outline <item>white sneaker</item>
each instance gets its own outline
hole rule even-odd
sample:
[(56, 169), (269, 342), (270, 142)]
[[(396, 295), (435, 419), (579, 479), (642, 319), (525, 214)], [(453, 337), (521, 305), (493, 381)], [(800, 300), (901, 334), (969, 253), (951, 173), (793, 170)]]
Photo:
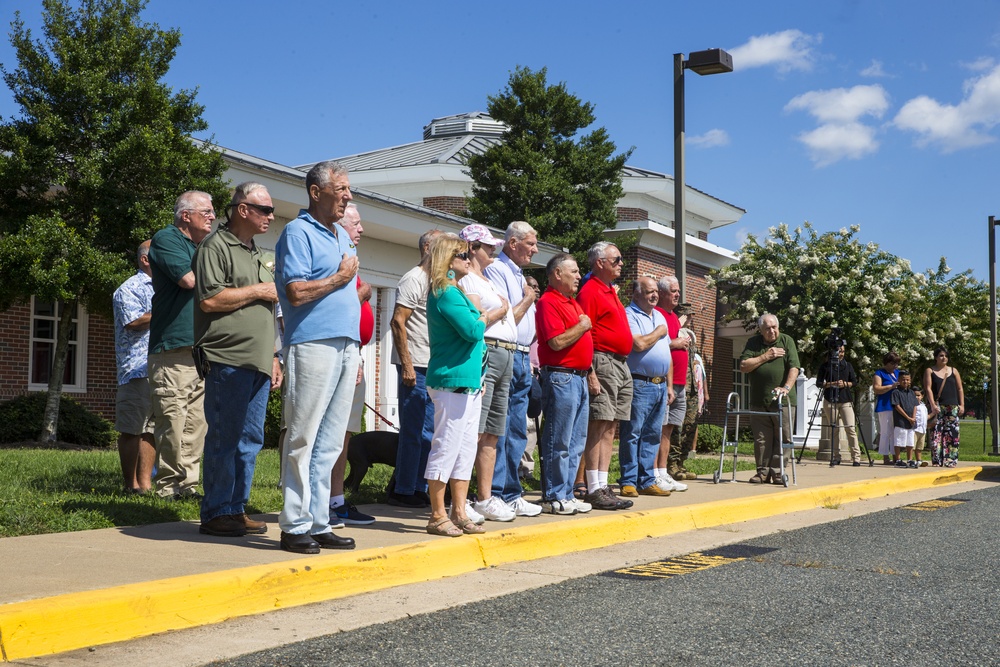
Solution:
[(571, 500), (562, 501), (556, 500), (551, 501), (542, 501), (540, 508), (542, 512), (559, 515), (573, 515), (577, 513), (577, 509)]
[(477, 502), (473, 505), (476, 511), (489, 520), (503, 522), (513, 521), (515, 517), (515, 512), (496, 496), (492, 496), (485, 500)]
[(688, 489), (688, 485), (678, 481), (673, 478), (666, 472), (662, 477), (658, 477), (656, 483), (657, 486), (662, 489), (673, 492), (678, 491), (684, 491)]
[(466, 500), (465, 508), (466, 514), (470, 520), (477, 525), (481, 525), (485, 523), (485, 517), (475, 510), (472, 503), (470, 501)]
[(592, 511), (592, 505), (588, 503), (575, 498), (571, 498), (564, 502), (575, 507), (578, 513), (586, 513)]
[(506, 505), (514, 512), (516, 516), (534, 517), (540, 515), (542, 511), (541, 507), (526, 500), (522, 497), (519, 497)]

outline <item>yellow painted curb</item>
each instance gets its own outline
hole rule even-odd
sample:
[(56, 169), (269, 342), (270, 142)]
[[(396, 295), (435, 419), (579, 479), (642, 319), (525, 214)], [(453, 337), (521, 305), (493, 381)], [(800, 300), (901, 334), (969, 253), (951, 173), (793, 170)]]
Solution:
[(232, 618), (462, 574), (486, 567), (543, 558), (620, 543), (739, 522), (976, 479), (983, 467), (967, 467), (890, 478), (825, 486), (812, 489), (791, 489), (778, 496), (772, 494), (645, 511), (621, 512), (554, 523), (501, 530), (470, 538), (430, 541), (201, 574), (0, 605), (0, 656), (5, 662), (131, 639), (164, 631), (208, 625)]

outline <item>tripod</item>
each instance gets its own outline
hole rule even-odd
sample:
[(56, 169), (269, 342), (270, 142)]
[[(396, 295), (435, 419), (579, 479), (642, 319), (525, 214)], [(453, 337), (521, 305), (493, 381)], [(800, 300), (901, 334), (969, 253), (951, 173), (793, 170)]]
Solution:
[[(829, 361), (825, 366), (826, 370), (825, 377), (818, 378), (821, 386), (810, 417), (809, 423), (802, 446), (797, 457), (797, 462), (801, 462), (815, 418), (828, 392), (832, 392), (830, 396), (829, 405), (832, 413), (829, 422), (831, 450), (830, 468), (840, 463), (840, 457), (835, 455), (834, 446), (836, 446), (836, 455), (840, 450), (840, 429), (854, 428), (856, 434), (861, 430), (857, 428), (857, 422), (856, 415), (852, 426), (842, 422), (845, 418), (838, 406), (845, 402), (834, 400), (843, 398), (842, 393), (845, 387), (840, 387), (836, 384), (842, 380), (849, 381), (841, 375), (846, 371), (846, 363), (840, 357), (840, 349), (831, 349)], [(860, 445), (868, 459), (869, 467), (873, 467), (874, 463), (866, 442), (861, 431)], [(849, 403), (853, 406), (855, 395), (852, 389)]]

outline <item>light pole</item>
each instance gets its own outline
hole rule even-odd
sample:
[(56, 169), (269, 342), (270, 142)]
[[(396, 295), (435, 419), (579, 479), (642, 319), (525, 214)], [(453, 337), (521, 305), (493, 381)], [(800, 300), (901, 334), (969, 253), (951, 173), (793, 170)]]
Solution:
[(989, 278), (991, 357), (990, 405), (991, 441), (992, 447), (990, 455), (1000, 455), (1000, 438), (998, 438), (998, 417), (1000, 417), (1000, 394), (998, 390), (997, 320), (996, 281), (996, 222), (994, 216), (989, 216), (988, 222), (989, 236)]
[(733, 72), (733, 61), (731, 55), (722, 49), (712, 49), (691, 53), (686, 61), (682, 53), (674, 54), (674, 188), (675, 222), (674, 226), (675, 242), (675, 275), (679, 284), (681, 303), (686, 303), (686, 244), (684, 224), (685, 210), (685, 177), (684, 173), (685, 161), (684, 146), (685, 118), (684, 69), (690, 69), (700, 75), (706, 75)]

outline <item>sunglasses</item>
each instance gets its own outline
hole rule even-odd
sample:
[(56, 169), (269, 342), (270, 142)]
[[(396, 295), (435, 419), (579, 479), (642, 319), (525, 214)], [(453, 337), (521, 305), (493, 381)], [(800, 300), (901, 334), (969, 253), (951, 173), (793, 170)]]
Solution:
[(466, 252), (457, 253), (453, 256), (456, 258), (467, 261), (470, 259), (470, 252), (466, 251)]
[(241, 203), (254, 208), (264, 215), (267, 216), (272, 215), (275, 209), (273, 206), (265, 206), (245, 201)]
[(623, 258), (622, 256), (618, 256), (612, 260), (607, 260), (605, 257), (605, 261), (610, 261), (611, 265), (613, 266), (617, 266), (621, 264), (623, 264)]

